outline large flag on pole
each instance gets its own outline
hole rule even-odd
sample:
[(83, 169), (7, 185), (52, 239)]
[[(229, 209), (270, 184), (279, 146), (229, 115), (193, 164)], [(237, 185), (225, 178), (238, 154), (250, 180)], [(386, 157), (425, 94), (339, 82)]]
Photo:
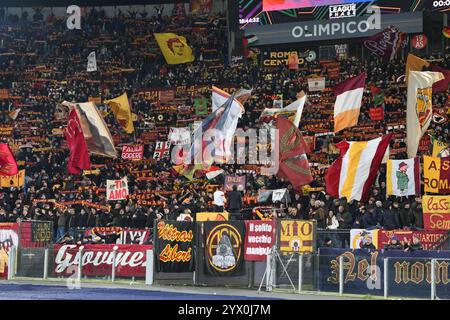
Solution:
[(340, 155), (330, 167), (325, 176), (327, 193), (336, 198), (346, 198), (348, 202), (352, 200), (363, 201), (367, 201), (370, 192), (370, 188), (373, 184), (378, 170), (387, 148), (392, 137), (392, 133), (378, 138), (367, 141), (355, 142), (342, 141), (336, 145), (340, 150)]
[(65, 136), (69, 147), (70, 153), (68, 164), (68, 172), (71, 174), (79, 174), (83, 170), (89, 170), (91, 166), (87, 147), (85, 138), (84, 138), (82, 129), (76, 110), (73, 108), (69, 115), (67, 125), (64, 131)]
[(12, 152), (8, 144), (0, 144), (0, 176), (13, 176), (17, 174), (18, 172), (18, 167), (16, 161)]
[(265, 108), (260, 117), (261, 118), (265, 116), (269, 116), (282, 117), (287, 118), (293, 122), (296, 127), (298, 127), (300, 122), (304, 106), (307, 98), (306, 94), (302, 91), (298, 97), (300, 98), (293, 102), (284, 108)]
[(130, 134), (134, 132), (133, 119), (131, 109), (126, 91), (125, 93), (120, 96), (113, 99), (104, 101), (111, 109), (117, 121), (122, 127), (125, 131), (125, 132)]
[(412, 54), (408, 54), (407, 58), (405, 74), (406, 74), (406, 81), (408, 81), (408, 79), (410, 71), (422, 71), (424, 67), (429, 67), (431, 64), (427, 61), (416, 56)]
[(386, 60), (392, 60), (395, 56), (398, 51), (401, 47), (405, 47), (406, 43), (406, 34), (401, 32), (394, 26), (390, 25), (382, 31), (371, 36), (364, 40), (363, 43), (366, 48), (374, 54), (380, 56)]
[[(230, 96), (230, 94), (214, 86), (212, 88), (212, 110), (213, 112), (219, 108), (226, 103)], [(252, 91), (252, 89), (239, 89), (235, 94), (235, 101), (244, 109), (243, 105), (251, 95)]]
[(407, 145), (408, 157), (412, 158), (416, 156), (420, 139), (427, 130), (432, 118), (432, 87), (434, 83), (443, 79), (444, 77), (442, 73), (438, 72), (432, 72), (410, 71), (409, 74), (407, 92)]
[(117, 152), (115, 148), (111, 134), (103, 118), (94, 103), (90, 102), (82, 103), (72, 103), (65, 101), (61, 104), (70, 108), (69, 110), (75, 109), (85, 138), (88, 150), (92, 154), (108, 157), (115, 158), (117, 157)]
[(155, 38), (168, 65), (169, 64), (180, 64), (184, 63), (193, 62), (195, 58), (190, 47), (187, 43), (186, 38), (182, 36), (179, 36), (173, 33), (154, 33)]
[(202, 121), (200, 126), (194, 130), (191, 147), (184, 159), (184, 164), (205, 164), (210, 165), (214, 162), (223, 163), (231, 159), (231, 146), (237, 126), (238, 120), (242, 115), (244, 111), (242, 105), (235, 100), (233, 94), (221, 107), (217, 109)]
[(366, 73), (364, 72), (358, 76), (345, 80), (333, 88), (334, 93), (336, 96), (336, 100), (334, 106), (334, 132), (338, 132), (345, 128), (355, 126), (358, 122), (366, 77)]
[(403, 196), (407, 196), (414, 195), (420, 196), (420, 161), (418, 157), (410, 159), (398, 160), (387, 160), (386, 181), (386, 191), (387, 195)]
[(296, 190), (301, 190), (301, 187), (308, 184), (313, 181), (306, 153), (308, 152), (308, 147), (299, 130), (290, 120), (282, 118), (276, 118), (275, 123), (276, 128), (279, 130), (279, 141), (276, 142), (279, 144), (279, 170), (277, 174), (278, 178), (288, 179)]

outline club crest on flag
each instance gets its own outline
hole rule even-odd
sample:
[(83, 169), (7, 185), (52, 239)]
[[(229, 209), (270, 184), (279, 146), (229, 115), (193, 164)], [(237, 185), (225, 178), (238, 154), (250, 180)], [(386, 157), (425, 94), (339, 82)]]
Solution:
[(427, 120), (431, 115), (432, 109), (432, 88), (430, 87), (428, 88), (421, 88), (417, 89), (416, 102), (416, 110), (420, 125), (422, 126)]

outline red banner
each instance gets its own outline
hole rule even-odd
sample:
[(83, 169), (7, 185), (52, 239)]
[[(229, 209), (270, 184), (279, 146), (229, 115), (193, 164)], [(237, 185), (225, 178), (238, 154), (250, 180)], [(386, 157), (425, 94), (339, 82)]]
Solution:
[(124, 145), (122, 149), (122, 159), (133, 160), (139, 160), (143, 158), (144, 149), (144, 145)]
[(246, 233), (244, 247), (244, 259), (247, 261), (265, 261), (270, 249), (274, 246), (275, 242), (275, 230), (276, 228), (275, 221), (247, 220), (245, 222), (246, 229)]
[[(116, 276), (130, 277), (134, 276), (139, 277), (145, 277), (146, 265), (146, 250), (150, 250), (154, 247), (151, 245), (128, 245), (106, 244), (90, 244), (83, 246), (82, 275), (93, 276), (100, 276), (111, 275), (113, 256), (113, 248), (117, 248), (116, 255), (116, 268), (115, 272)], [(54, 269), (56, 274), (68, 276), (73, 274), (77, 270), (80, 257), (79, 247), (76, 245), (54, 245)]]
[(419, 231), (405, 230), (394, 230), (390, 231), (384, 230), (378, 230), (378, 249), (383, 249), (389, 242), (391, 238), (395, 235), (400, 243), (408, 243), (412, 244), (412, 240), (413, 236), (418, 236), (422, 245), (424, 250), (429, 250), (433, 249), (432, 246), (438, 242), (441, 237), (447, 232), (443, 230), (423, 230)]
[(382, 121), (384, 118), (384, 111), (382, 107), (379, 107), (375, 108), (370, 108), (369, 113), (370, 111), (370, 117), (372, 121)]
[(170, 102), (174, 100), (175, 98), (175, 89), (164, 89), (166, 90), (161, 90), (159, 93), (159, 101), (162, 102)]

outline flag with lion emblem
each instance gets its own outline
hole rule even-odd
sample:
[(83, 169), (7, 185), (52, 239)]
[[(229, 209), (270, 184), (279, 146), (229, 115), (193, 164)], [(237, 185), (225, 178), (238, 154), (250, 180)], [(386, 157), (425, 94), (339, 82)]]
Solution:
[(438, 72), (432, 72), (410, 71), (408, 80), (407, 105), (407, 149), (409, 158), (412, 158), (416, 156), (420, 139), (427, 130), (432, 118), (432, 87), (434, 83), (443, 79), (444, 77), (442, 73)]
[(182, 36), (179, 36), (173, 33), (154, 33), (157, 42), (167, 63), (170, 64), (180, 64), (184, 63), (193, 62), (195, 58), (190, 47), (187, 43), (186, 38)]

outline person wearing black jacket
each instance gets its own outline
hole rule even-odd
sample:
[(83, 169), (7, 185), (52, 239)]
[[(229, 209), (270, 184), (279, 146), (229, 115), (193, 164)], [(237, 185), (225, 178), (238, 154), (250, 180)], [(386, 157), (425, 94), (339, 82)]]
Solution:
[(378, 221), (375, 210), (376, 209), (372, 206), (368, 208), (368, 210), (363, 215), (361, 221), (361, 227), (365, 229), (372, 229), (376, 227), (377, 227)]
[(384, 212), (383, 219), (383, 224), (382, 224), (386, 230), (393, 230), (401, 228), (399, 215), (398, 210), (398, 203), (394, 202), (393, 206), (389, 206), (389, 208)]
[(233, 185), (232, 190), (232, 191), (228, 193), (227, 198), (227, 208), (229, 211), (232, 218), (236, 219), (238, 215), (239, 215), (242, 208), (242, 196), (241, 192), (237, 190), (237, 185)]
[(94, 231), (94, 234), (98, 237), (99, 237), (103, 240), (105, 244), (115, 244), (120, 237), (120, 235), (122, 231), (119, 231), (119, 233), (116, 233), (114, 230), (112, 234), (107, 234), (103, 235)]
[(404, 247), (403, 246), (398, 240), (397, 236), (394, 235), (391, 239), (390, 238), (389, 244), (384, 247), (385, 250), (403, 250)]
[(400, 221), (403, 228), (408, 227), (406, 228), (410, 228), (413, 226), (414, 220), (414, 215), (413, 211), (410, 207), (410, 203), (406, 202), (404, 204), (402, 209), (400, 209)]
[(146, 224), (147, 217), (141, 207), (138, 207), (133, 215), (131, 219), (131, 227), (133, 228), (140, 229), (144, 229)]
[(96, 226), (96, 209), (94, 208), (90, 208), (90, 210), (88, 210), (86, 222), (86, 228), (92, 228)]

